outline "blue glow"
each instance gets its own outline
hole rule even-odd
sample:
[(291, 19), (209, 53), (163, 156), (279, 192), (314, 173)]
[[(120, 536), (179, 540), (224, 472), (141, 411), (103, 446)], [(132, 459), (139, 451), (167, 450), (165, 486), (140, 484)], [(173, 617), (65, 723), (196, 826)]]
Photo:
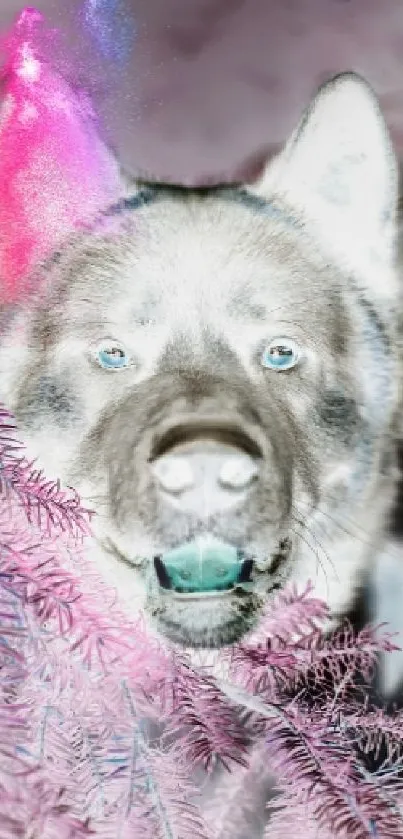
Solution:
[(123, 0), (85, 0), (83, 11), (84, 24), (94, 39), (102, 55), (106, 58), (122, 65), (129, 59), (132, 47), (137, 34), (133, 18), (125, 8)]

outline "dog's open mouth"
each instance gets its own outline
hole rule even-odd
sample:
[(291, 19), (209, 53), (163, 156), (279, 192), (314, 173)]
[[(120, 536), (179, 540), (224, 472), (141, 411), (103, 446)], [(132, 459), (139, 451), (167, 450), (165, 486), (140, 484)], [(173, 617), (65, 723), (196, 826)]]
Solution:
[(137, 567), (142, 575), (148, 591), (146, 609), (154, 619), (160, 632), (174, 642), (193, 648), (214, 648), (233, 643), (243, 636), (255, 623), (268, 595), (281, 588), (291, 566), (292, 542), (288, 536), (279, 540), (275, 548), (265, 557), (252, 555), (235, 545), (208, 535), (203, 535), (177, 545), (152, 557), (136, 557), (132, 559), (122, 554), (112, 542), (104, 543), (104, 547), (119, 560), (133, 569)]
[(250, 583), (253, 564), (253, 559), (245, 556), (241, 550), (229, 545), (208, 545), (204, 546), (197, 542), (192, 542), (154, 558), (154, 566), (160, 586), (164, 589), (179, 594), (203, 595), (223, 592), (232, 589), (237, 585)]
[(204, 537), (185, 542), (150, 559), (137, 557), (133, 560), (123, 554), (113, 542), (108, 539), (103, 541), (103, 547), (120, 561), (133, 568), (146, 566), (151, 560), (161, 593), (168, 593), (176, 597), (203, 597), (223, 594), (236, 589), (252, 590), (255, 579), (262, 574), (273, 576), (279, 568), (289, 559), (292, 548), (292, 541), (288, 536), (280, 540), (275, 551), (265, 558), (257, 557), (230, 543)]
[[(225, 593), (240, 587), (247, 591), (252, 589), (256, 574), (262, 573), (262, 564), (236, 546), (222, 542), (196, 539), (181, 545), (154, 558), (154, 567), (160, 588), (174, 596), (203, 597)], [(269, 574), (275, 573), (279, 566), (288, 559), (291, 549), (291, 540), (287, 538), (280, 541), (278, 549), (265, 565)]]

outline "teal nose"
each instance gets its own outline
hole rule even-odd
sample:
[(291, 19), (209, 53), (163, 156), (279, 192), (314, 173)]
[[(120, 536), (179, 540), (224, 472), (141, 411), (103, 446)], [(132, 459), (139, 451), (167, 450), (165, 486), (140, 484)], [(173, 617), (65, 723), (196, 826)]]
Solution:
[(235, 584), (249, 582), (253, 564), (252, 560), (245, 557), (242, 551), (231, 545), (215, 543), (202, 543), (194, 541), (169, 551), (154, 559), (155, 570), (161, 587), (173, 590), (179, 593), (197, 593), (218, 592), (233, 588)]

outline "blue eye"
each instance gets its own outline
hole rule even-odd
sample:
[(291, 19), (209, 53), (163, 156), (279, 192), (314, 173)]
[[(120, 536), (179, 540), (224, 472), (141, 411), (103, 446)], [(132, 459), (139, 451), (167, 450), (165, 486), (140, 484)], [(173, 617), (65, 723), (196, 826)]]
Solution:
[(280, 337), (272, 340), (262, 353), (261, 362), (264, 367), (278, 371), (282, 371), (290, 369), (296, 365), (300, 359), (301, 355), (299, 347), (292, 339)]
[(95, 355), (97, 362), (105, 369), (121, 369), (129, 365), (129, 359), (125, 349), (117, 342), (111, 341), (100, 344), (96, 351)]

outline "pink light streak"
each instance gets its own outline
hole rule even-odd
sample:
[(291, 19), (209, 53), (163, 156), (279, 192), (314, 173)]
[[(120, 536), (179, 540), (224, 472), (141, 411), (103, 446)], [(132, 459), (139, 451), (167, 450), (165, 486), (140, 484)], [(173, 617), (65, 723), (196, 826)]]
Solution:
[(24, 291), (26, 279), (33, 268), (48, 255), (75, 229), (95, 216), (99, 210), (115, 199), (119, 192), (119, 177), (117, 165), (98, 137), (93, 113), (88, 105), (40, 55), (39, 42), (44, 19), (37, 10), (27, 8), (20, 15), (10, 36), (4, 42), (6, 58), (1, 77), (3, 99), (0, 114), (0, 271), (3, 298), (15, 302)]

